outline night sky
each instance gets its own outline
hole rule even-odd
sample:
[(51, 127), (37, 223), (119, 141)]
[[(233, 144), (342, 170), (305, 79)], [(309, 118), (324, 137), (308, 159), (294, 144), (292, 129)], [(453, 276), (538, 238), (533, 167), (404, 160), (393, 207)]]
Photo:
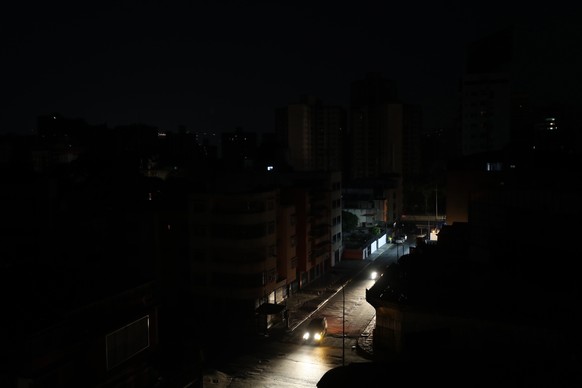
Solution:
[(3, 100), (0, 109), (0, 133), (33, 133), (37, 115), (57, 112), (68, 118), (81, 118), (92, 124), (120, 125), (142, 123), (173, 131), (181, 126), (198, 131), (233, 131), (237, 126), (249, 131), (266, 132), (274, 129), (274, 108), (294, 102), (303, 94), (317, 95), (328, 105), (339, 104), (347, 107), (351, 82), (364, 77), (367, 72), (378, 72), (397, 82), (399, 95), (404, 102), (422, 105), (425, 117), (425, 127), (451, 126), (456, 112), (458, 84), (463, 70), (466, 44), (515, 23), (529, 42), (520, 48), (524, 57), (522, 67), (537, 88), (536, 95), (552, 99), (567, 98), (580, 104), (581, 32), (579, 7), (550, 2), (541, 9), (529, 2), (508, 5), (500, 1), (467, 5), (465, 1), (433, 2), (363, 1), (337, 2), (317, 1), (141, 1), (20, 2), (16, 5), (4, 5), (0, 16)]

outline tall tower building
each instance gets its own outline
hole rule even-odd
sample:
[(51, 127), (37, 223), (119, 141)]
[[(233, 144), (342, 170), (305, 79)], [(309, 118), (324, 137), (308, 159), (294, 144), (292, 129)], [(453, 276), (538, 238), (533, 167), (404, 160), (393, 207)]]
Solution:
[(403, 167), (403, 141), (404, 109), (403, 105), (396, 97), (396, 85), (390, 80), (385, 79), (378, 73), (368, 73), (365, 79), (353, 82), (351, 86), (350, 111), (350, 135), (348, 140), (350, 155), (348, 171), (349, 179), (353, 180), (377, 177), (394, 174), (401, 175)]
[[(364, 79), (355, 81), (351, 85), (349, 120), (350, 125), (345, 148), (348, 155), (344, 169), (345, 181), (344, 200), (351, 203), (360, 203), (363, 193), (366, 192), (366, 201), (374, 205), (366, 210), (366, 214), (375, 214), (363, 221), (367, 225), (392, 223), (402, 215), (402, 180), (404, 169), (404, 147), (405, 143), (404, 130), (406, 126), (416, 126), (420, 121), (420, 111), (413, 109), (408, 110), (402, 102), (398, 100), (395, 82), (384, 78), (379, 73), (368, 73)], [(407, 112), (414, 112), (418, 120), (406, 120)], [(411, 155), (409, 162), (413, 160)], [(350, 193), (360, 193), (356, 195)]]
[(512, 100), (511, 79), (512, 41), (513, 33), (512, 29), (507, 29), (478, 40), (469, 46), (465, 71), (462, 81), (461, 100), (462, 117), (461, 122), (461, 139), (462, 155), (470, 155), (478, 153), (498, 151), (504, 148), (511, 142), (512, 130)]
[(325, 106), (320, 99), (312, 96), (303, 96), (300, 102), (276, 109), (276, 132), (278, 137), (286, 147), (289, 164), (297, 171), (339, 171), (342, 167), (342, 137), (345, 131), (346, 123), (346, 114), (345, 109), (339, 106)]
[(404, 104), (403, 127), (403, 158), (402, 173), (405, 180), (407, 176), (415, 176), (421, 173), (423, 164), (421, 147), (422, 137), (422, 108), (418, 105)]

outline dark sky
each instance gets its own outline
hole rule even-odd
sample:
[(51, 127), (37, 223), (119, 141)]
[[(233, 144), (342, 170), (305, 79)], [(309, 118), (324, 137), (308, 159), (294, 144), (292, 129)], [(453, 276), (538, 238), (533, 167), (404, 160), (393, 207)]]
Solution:
[(555, 39), (565, 34), (570, 37), (551, 55), (575, 72), (575, 63), (580, 64), (580, 12), (573, 6), (567, 9), (554, 2), (537, 9), (532, 3), (510, 4), (493, 1), (469, 6), (466, 1), (435, 2), (351, 1), (240, 1), (125, 1), (21, 2), (17, 5), (4, 5), (1, 17), (3, 76), (0, 133), (29, 133), (34, 130), (36, 115), (57, 112), (69, 118), (82, 118), (93, 124), (117, 125), (143, 123), (174, 131), (181, 125), (193, 130), (231, 131), (240, 125), (244, 130), (261, 132), (273, 130), (274, 108), (296, 101), (303, 94), (317, 95), (326, 104), (347, 105), (350, 84), (372, 70), (396, 81), (399, 95), (405, 102), (421, 104), (425, 113), (425, 126), (450, 125), (455, 112), (457, 87), (464, 63), (464, 51), (467, 43), (514, 23), (524, 26), (536, 37), (529, 49), (536, 51), (536, 46), (556, 48)]

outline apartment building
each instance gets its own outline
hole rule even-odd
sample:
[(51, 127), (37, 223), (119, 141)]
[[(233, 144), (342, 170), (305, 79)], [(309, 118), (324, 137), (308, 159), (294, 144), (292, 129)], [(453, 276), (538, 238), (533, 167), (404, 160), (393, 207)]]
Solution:
[(302, 96), (298, 102), (276, 109), (275, 114), (275, 133), (280, 142), (286, 147), (289, 164), (297, 171), (326, 171), (342, 169), (343, 157), (342, 141), (346, 131), (346, 110), (339, 106), (325, 105), (322, 100), (313, 96)]

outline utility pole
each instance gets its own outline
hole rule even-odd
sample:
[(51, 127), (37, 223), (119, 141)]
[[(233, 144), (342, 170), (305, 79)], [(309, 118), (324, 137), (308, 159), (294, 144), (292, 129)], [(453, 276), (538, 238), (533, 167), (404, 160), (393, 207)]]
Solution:
[(342, 289), (343, 306), (342, 309), (342, 366), (345, 366), (345, 284), (343, 284)]
[(430, 193), (428, 188), (426, 188), (424, 189), (425, 199), (425, 214), (427, 222), (427, 231), (426, 235), (425, 240), (426, 241), (430, 240), (430, 216), (428, 210), (428, 197)]
[(439, 222), (438, 221), (438, 183), (435, 188), (435, 223)]

